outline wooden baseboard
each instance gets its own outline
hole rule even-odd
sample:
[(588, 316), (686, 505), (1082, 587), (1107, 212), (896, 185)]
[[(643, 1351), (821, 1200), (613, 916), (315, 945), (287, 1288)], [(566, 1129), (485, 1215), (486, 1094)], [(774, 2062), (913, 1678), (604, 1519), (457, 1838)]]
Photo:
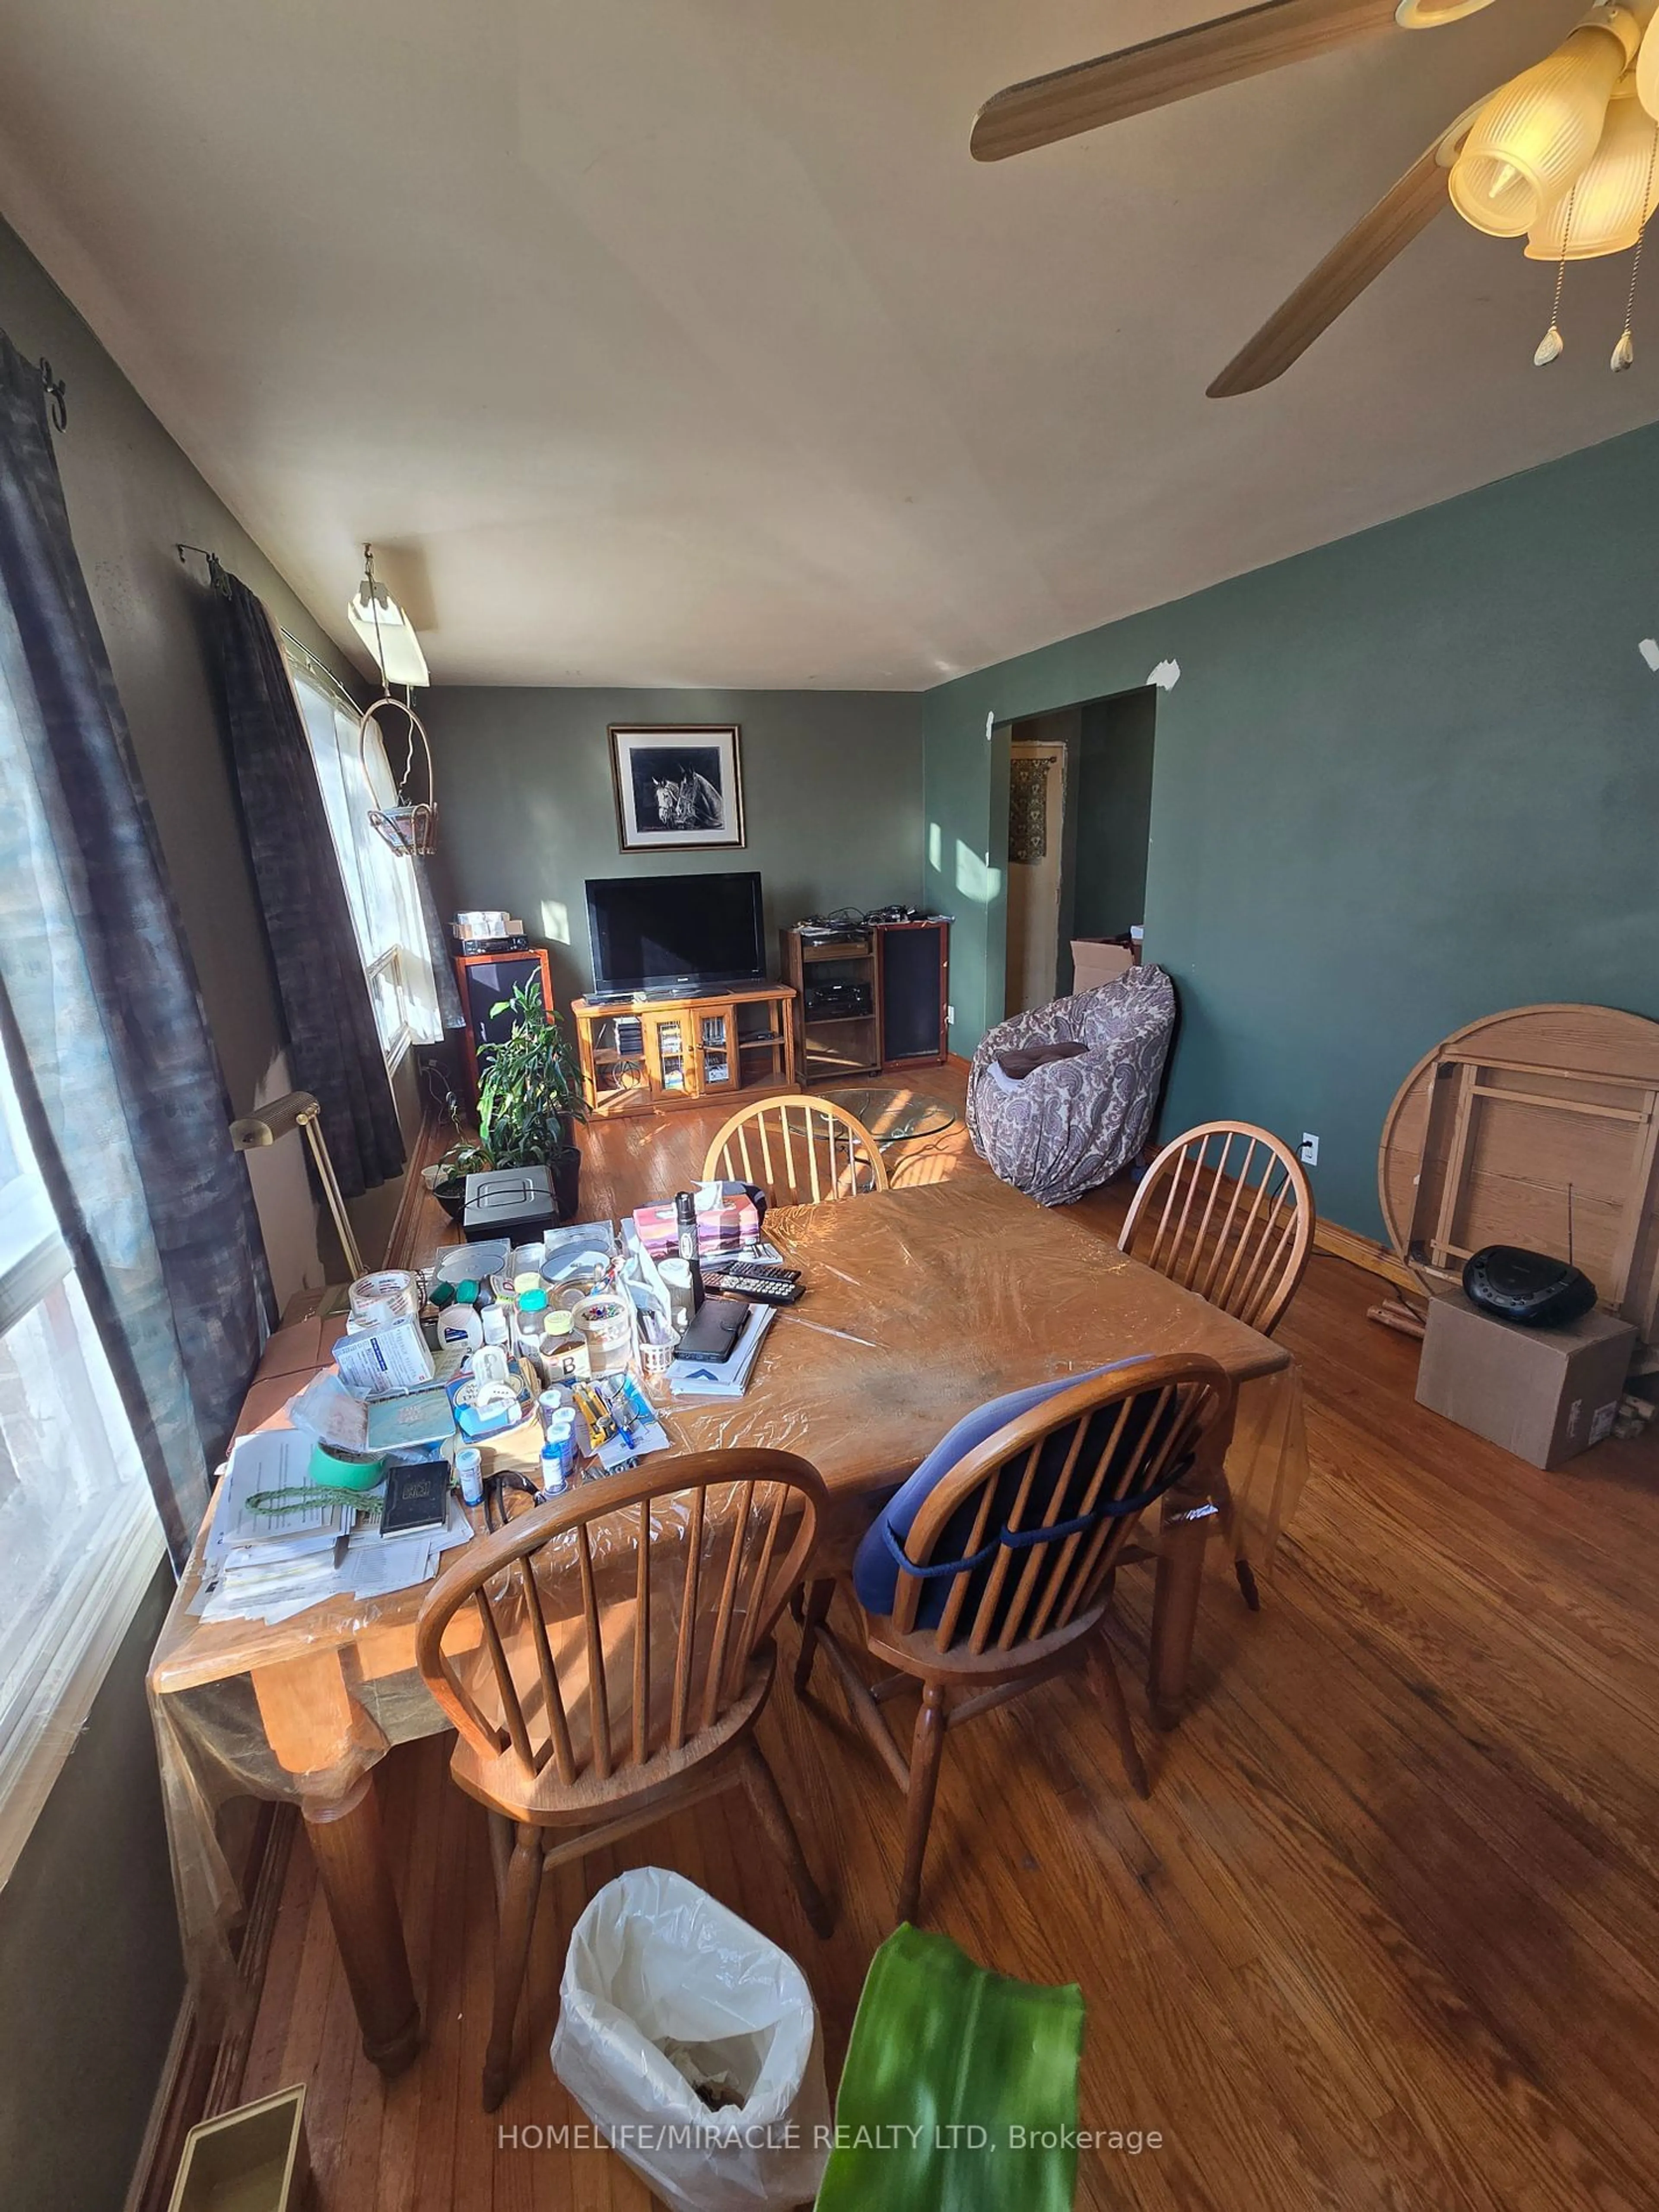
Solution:
[(237, 2018), (217, 2039), (204, 2037), (189, 1994), (179, 2009), (123, 2212), (166, 2212), (190, 2128), (228, 2109), (240, 2100), (252, 2033), (299, 1818), (295, 1806), (274, 1803), (263, 1807), (249, 1860), (250, 1908), (237, 1947), (237, 1970), (246, 1994)]
[(1403, 1290), (1421, 1297), (1424, 1286), (1414, 1273), (1389, 1249), (1355, 1231), (1322, 1218), (1317, 1220), (1313, 1242), (1317, 1250), (1355, 1265)]

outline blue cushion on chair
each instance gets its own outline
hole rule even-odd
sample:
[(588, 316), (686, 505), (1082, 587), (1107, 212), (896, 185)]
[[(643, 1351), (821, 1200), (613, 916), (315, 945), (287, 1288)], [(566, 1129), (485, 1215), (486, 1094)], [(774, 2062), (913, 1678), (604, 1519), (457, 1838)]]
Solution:
[[(1028, 1410), (1080, 1383), (1136, 1363), (1128, 1358), (1089, 1371), (1031, 1386), (992, 1401), (965, 1415), (932, 1450), (891, 1498), (862, 1541), (855, 1558), (853, 1578), (855, 1595), (866, 1611), (878, 1617), (890, 1614), (896, 1601), (901, 1566), (898, 1556), (923, 1503), (938, 1483), (994, 1431)], [(925, 1595), (919, 1615), (921, 1625), (933, 1625), (942, 1613), (948, 1582), (939, 1579)], [(939, 1556), (948, 1560), (962, 1557), (951, 1538), (965, 1545), (971, 1533), (972, 1504), (963, 1512), (963, 1529), (948, 1529)], [(1048, 1500), (1047, 1493), (1034, 1496), (1030, 1510), (1036, 1518)]]

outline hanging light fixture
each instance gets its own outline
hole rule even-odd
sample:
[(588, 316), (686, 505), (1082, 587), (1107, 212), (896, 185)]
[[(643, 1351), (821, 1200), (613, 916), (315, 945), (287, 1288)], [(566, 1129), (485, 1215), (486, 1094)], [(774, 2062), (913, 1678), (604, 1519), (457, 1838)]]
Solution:
[(1612, 4), (1592, 8), (1559, 49), (1501, 88), (1478, 114), (1449, 178), (1450, 198), (1458, 212), (1474, 228), (1493, 236), (1522, 236), (1565, 195), (1596, 151), (1615, 87), (1637, 53), (1643, 28), (1629, 10)]
[(1650, 115), (1659, 119), (1659, 35), (1655, 33), (1658, 15), (1649, 21), (1636, 61), (1636, 88), (1638, 99)]
[(348, 617), (356, 633), (373, 655), (386, 683), (424, 689), (431, 683), (420, 640), (408, 617), (374, 573), (372, 547), (364, 545), (365, 574), (356, 592), (347, 606)]
[[(391, 805), (371, 806), (368, 821), (399, 857), (428, 858), (436, 848), (438, 814), (431, 750), (425, 726), (412, 704), (412, 689), (430, 681), (416, 635), (402, 611), (374, 576), (372, 545), (364, 545), (365, 580), (347, 610), (354, 628), (368, 645), (385, 681), (383, 693), (362, 713), (359, 726), (359, 765), (373, 794), (374, 787), (368, 751), (368, 734), (372, 727), (391, 774), (380, 717), (390, 709), (404, 718), (406, 751), (403, 773), (396, 777)], [(416, 797), (416, 740), (420, 744), (425, 797)], [(391, 694), (393, 682), (404, 685), (401, 701)]]
[(1634, 246), (1655, 204), (1654, 155), (1659, 128), (1636, 96), (1634, 75), (1628, 73), (1615, 91), (1600, 145), (1572, 185), (1544, 210), (1528, 234), (1526, 257), (1540, 261), (1578, 260), (1626, 251)]
[(1492, 4), (1492, 0), (1401, 0), (1395, 11), (1395, 21), (1401, 27), (1407, 29), (1431, 29), (1463, 18)]

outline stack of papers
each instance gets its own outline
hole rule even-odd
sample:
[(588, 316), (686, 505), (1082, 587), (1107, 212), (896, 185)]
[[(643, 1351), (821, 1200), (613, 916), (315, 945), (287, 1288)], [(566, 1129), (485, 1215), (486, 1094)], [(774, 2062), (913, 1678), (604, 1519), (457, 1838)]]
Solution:
[(766, 1334), (778, 1309), (757, 1304), (752, 1306), (729, 1358), (720, 1363), (677, 1358), (669, 1364), (668, 1377), (672, 1392), (675, 1396), (714, 1399), (733, 1399), (743, 1395)]
[(248, 1501), (256, 1492), (308, 1487), (313, 1437), (299, 1430), (257, 1431), (235, 1443), (205, 1550), (201, 1617), (208, 1620), (257, 1618), (272, 1621), (285, 1619), (329, 1594), (344, 1533), (346, 1510), (340, 1501), (321, 1497), (276, 1515), (254, 1511)]
[(191, 1608), (203, 1621), (260, 1620), (273, 1626), (329, 1599), (347, 1595), (367, 1601), (425, 1583), (436, 1572), (442, 1553), (470, 1538), (472, 1528), (453, 1498), (443, 1528), (383, 1539), (372, 1520), (360, 1525), (351, 1502), (320, 1497), (279, 1514), (255, 1513), (246, 1502), (256, 1492), (306, 1486), (313, 1440), (310, 1433), (297, 1430), (258, 1431), (235, 1443), (204, 1552), (202, 1585)]

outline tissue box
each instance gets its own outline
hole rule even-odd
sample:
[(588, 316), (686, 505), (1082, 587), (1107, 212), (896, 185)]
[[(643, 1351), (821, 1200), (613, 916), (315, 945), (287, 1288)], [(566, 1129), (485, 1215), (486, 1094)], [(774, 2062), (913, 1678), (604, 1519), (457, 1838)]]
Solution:
[[(759, 1237), (759, 1215), (754, 1201), (740, 1185), (720, 1185), (719, 1200), (707, 1206), (699, 1202), (696, 1214), (699, 1255), (734, 1251)], [(636, 1207), (632, 1218), (641, 1243), (653, 1259), (674, 1253), (678, 1243), (675, 1204), (672, 1201)]]

